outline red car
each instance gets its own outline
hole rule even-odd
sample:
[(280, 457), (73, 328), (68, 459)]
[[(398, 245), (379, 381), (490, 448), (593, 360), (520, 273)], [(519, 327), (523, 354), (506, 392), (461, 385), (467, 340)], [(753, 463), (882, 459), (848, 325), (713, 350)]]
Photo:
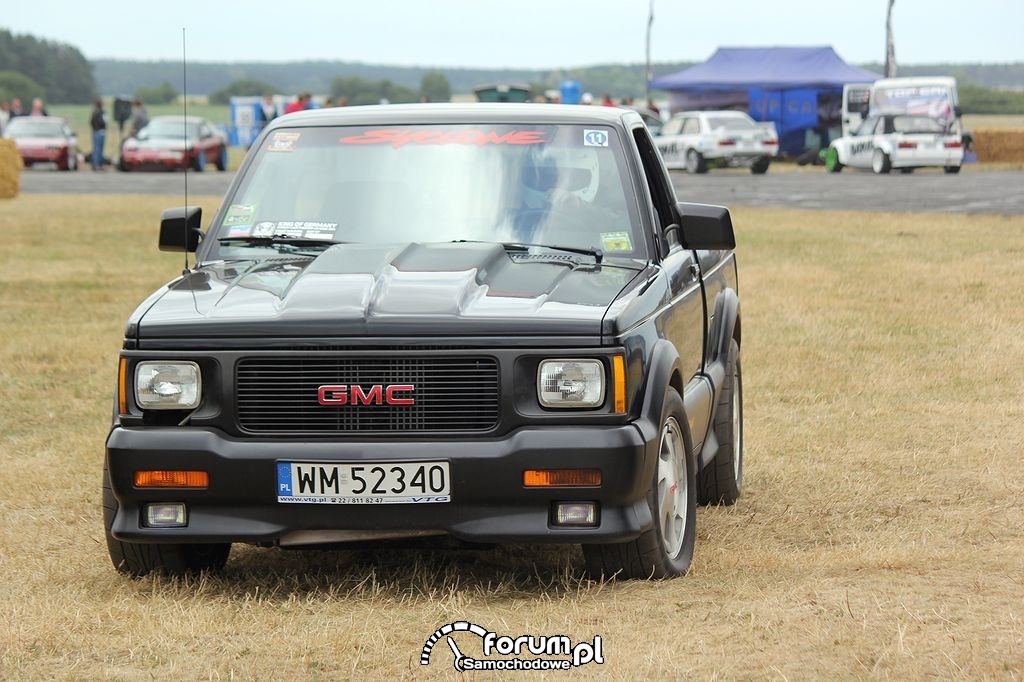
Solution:
[(123, 171), (144, 169), (169, 170), (190, 168), (196, 171), (203, 171), (209, 163), (221, 171), (226, 170), (228, 161), (226, 136), (209, 121), (198, 117), (184, 117), (172, 115), (155, 117), (136, 137), (127, 139), (122, 148), (118, 168)]
[(74, 171), (78, 169), (78, 154), (77, 139), (63, 118), (53, 117), (21, 116), (10, 120), (4, 131), (4, 137), (14, 141), (26, 167), (30, 167), (39, 164), (55, 164), (58, 169)]

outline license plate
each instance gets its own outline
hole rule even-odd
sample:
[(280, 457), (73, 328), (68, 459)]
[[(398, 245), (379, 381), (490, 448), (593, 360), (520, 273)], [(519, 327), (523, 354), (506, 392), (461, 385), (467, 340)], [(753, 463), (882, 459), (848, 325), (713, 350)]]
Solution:
[(332, 504), (413, 504), (450, 502), (450, 479), (448, 462), (439, 461), (426, 462), (370, 462), (350, 463), (328, 462), (277, 462), (277, 498), (279, 503)]

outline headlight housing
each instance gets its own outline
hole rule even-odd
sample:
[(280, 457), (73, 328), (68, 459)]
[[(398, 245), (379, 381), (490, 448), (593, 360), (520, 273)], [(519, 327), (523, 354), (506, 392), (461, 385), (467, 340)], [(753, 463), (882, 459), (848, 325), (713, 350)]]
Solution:
[(143, 361), (136, 366), (135, 377), (135, 395), (137, 403), (142, 409), (163, 410), (190, 410), (198, 407), (202, 397), (200, 368), (194, 361)]
[(596, 408), (603, 404), (605, 393), (605, 370), (602, 361), (593, 359), (553, 359), (543, 361), (539, 364), (537, 382), (538, 400), (543, 407), (552, 408)]

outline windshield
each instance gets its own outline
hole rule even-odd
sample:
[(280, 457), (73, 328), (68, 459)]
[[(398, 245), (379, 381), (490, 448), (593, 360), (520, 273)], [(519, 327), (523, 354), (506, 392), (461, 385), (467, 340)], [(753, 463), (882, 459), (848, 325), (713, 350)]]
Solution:
[(5, 136), (13, 139), (33, 137), (64, 137), (63, 126), (59, 121), (34, 121), (30, 119), (20, 117), (10, 121), (5, 131)]
[(713, 117), (708, 117), (709, 128), (713, 130), (721, 128), (727, 130), (735, 130), (737, 131), (757, 129), (757, 125), (750, 119), (738, 116), (717, 116)]
[(619, 141), (610, 127), (480, 125), (465, 126), (325, 127), (282, 129), (268, 135), (212, 232), (211, 259), (250, 258), (268, 255), (267, 237), (375, 244), (466, 241), (515, 242), (601, 250), (606, 256), (646, 257)]
[(179, 140), (184, 139), (187, 127), (188, 138), (198, 138), (198, 124), (192, 123), (187, 124), (179, 120), (155, 120), (140, 132), (139, 137), (142, 139), (162, 139), (169, 138)]

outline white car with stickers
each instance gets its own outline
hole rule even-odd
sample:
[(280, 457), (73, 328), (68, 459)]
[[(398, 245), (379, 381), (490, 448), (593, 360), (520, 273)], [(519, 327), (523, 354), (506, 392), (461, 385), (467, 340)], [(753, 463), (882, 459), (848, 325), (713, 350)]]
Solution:
[(900, 114), (868, 116), (852, 134), (835, 139), (824, 153), (825, 166), (829, 172), (838, 173), (846, 166), (871, 170), (878, 175), (888, 173), (894, 168), (906, 173), (922, 167), (942, 167), (946, 173), (958, 173), (963, 162), (964, 148), (962, 136), (943, 120), (921, 115)]
[(732, 166), (749, 167), (752, 174), (763, 174), (768, 170), (771, 160), (778, 153), (778, 136), (772, 124), (759, 124), (744, 112), (723, 110), (719, 111), (690, 111), (676, 114), (664, 125), (655, 141), (666, 167), (670, 169), (684, 169), (691, 173), (705, 173), (710, 166)]

